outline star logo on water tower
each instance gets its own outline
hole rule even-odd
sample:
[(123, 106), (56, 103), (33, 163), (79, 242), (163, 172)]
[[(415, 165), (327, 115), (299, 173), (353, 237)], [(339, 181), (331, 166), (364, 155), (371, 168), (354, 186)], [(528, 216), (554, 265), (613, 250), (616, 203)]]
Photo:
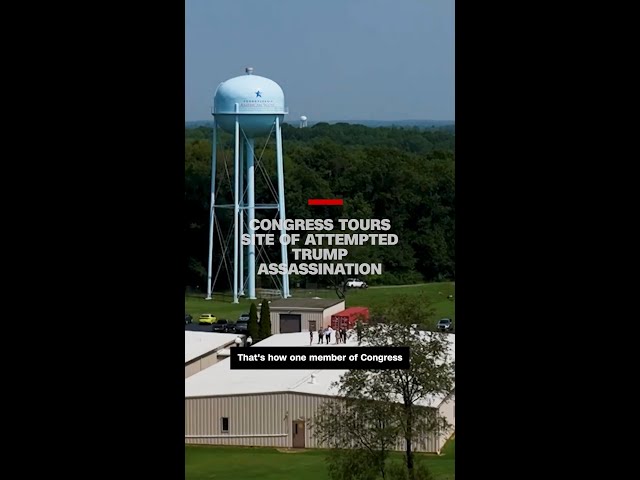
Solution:
[(255, 92), (257, 98), (258, 97), (262, 97), (262, 92), (259, 90)]

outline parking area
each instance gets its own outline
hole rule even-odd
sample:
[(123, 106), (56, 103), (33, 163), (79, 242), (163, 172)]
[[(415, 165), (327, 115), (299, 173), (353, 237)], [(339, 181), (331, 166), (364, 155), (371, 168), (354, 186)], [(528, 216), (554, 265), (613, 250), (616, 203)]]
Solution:
[[(200, 325), (197, 323), (192, 323), (190, 324), (185, 324), (185, 331), (206, 332), (212, 332), (212, 329), (213, 329), (212, 325), (206, 324)], [(217, 332), (213, 332), (214, 333), (219, 333)]]

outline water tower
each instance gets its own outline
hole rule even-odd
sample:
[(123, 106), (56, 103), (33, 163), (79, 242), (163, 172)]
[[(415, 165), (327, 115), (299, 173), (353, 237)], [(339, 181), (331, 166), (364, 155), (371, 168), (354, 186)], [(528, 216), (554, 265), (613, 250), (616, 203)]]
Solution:
[[(278, 209), (278, 219), (286, 220), (285, 207), (284, 180), (281, 123), (286, 113), (283, 91), (279, 85), (270, 79), (253, 74), (253, 68), (247, 67), (245, 75), (232, 78), (220, 84), (215, 92), (212, 113), (214, 117), (213, 137), (211, 198), (208, 267), (207, 299), (211, 299), (212, 289), (212, 267), (215, 208), (233, 208), (234, 215), (233, 274), (233, 302), (237, 304), (239, 295), (244, 294), (244, 249), (240, 241), (244, 226), (244, 212), (247, 212), (248, 233), (252, 235), (251, 222), (255, 217), (255, 209)], [(276, 149), (278, 192), (277, 204), (255, 205), (255, 166), (254, 137), (262, 135), (270, 135), (274, 130), (276, 138)], [(234, 192), (232, 205), (215, 205), (217, 138), (218, 127), (234, 135)], [(247, 247), (247, 287), (248, 299), (255, 299), (256, 252), (254, 244)], [(288, 274), (283, 274), (281, 294), (285, 298), (289, 297), (289, 283)], [(288, 266), (287, 249), (286, 245), (281, 245), (281, 262)], [(276, 238), (287, 232), (283, 228)], [(243, 171), (246, 167), (246, 180)]]
[(304, 128), (307, 127), (307, 117), (304, 115), (303, 114), (300, 118), (300, 128)]

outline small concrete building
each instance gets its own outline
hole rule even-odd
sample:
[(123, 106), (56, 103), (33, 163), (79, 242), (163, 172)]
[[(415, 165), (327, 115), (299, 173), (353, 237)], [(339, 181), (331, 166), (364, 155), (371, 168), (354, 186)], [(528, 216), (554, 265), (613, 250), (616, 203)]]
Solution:
[(309, 298), (291, 298), (272, 301), (269, 306), (270, 310), (271, 328), (272, 334), (303, 332), (316, 331), (321, 327), (326, 327), (330, 325), (332, 315), (345, 309), (345, 301), (337, 298), (331, 299)]
[[(229, 358), (185, 380), (185, 444), (196, 444), (252, 446), (263, 446), (285, 448), (318, 448), (323, 447), (314, 435), (312, 424), (318, 410), (324, 402), (341, 398), (332, 383), (340, 378), (347, 370), (231, 370)], [(309, 344), (308, 332), (274, 335), (251, 347), (254, 354), (260, 347), (289, 346), (308, 346), (314, 348), (325, 345)], [(437, 410), (437, 414), (445, 418), (449, 424), (455, 425), (455, 397), (452, 391), (449, 395), (429, 399), (423, 406)], [(414, 451), (439, 453), (454, 430), (428, 434), (414, 444)], [(455, 358), (455, 335), (449, 335), (451, 359)], [(402, 451), (405, 445), (400, 438), (394, 449)], [(352, 335), (346, 346), (357, 346), (357, 341)], [(344, 344), (334, 345), (330, 348), (342, 348)]]
[[(234, 344), (235, 340), (238, 335), (234, 334), (206, 332), (185, 331), (185, 378), (186, 378), (216, 363), (218, 359), (218, 352)], [(228, 358), (227, 354), (224, 358)]]

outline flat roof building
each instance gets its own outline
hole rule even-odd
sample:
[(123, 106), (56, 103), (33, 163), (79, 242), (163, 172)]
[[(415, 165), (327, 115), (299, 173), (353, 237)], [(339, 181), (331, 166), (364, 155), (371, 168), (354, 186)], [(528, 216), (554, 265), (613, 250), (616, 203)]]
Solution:
[[(333, 384), (348, 370), (230, 370), (230, 359), (225, 359), (185, 380), (185, 443), (202, 444), (313, 448), (321, 447), (309, 427), (320, 406), (328, 400), (340, 399)], [(309, 346), (309, 332), (273, 335), (250, 348), (281, 346)], [(444, 416), (450, 424), (455, 425), (454, 409), (455, 399), (453, 391), (449, 395), (430, 398), (422, 406), (438, 409), (438, 414)], [(415, 451), (430, 452), (439, 452), (452, 432), (436, 432), (419, 440), (414, 447)], [(448, 335), (451, 343), (450, 356), (455, 359), (455, 335)], [(357, 346), (355, 335), (351, 335), (345, 346)], [(401, 441), (397, 445), (398, 450), (405, 448)], [(337, 349), (346, 344), (331, 344)], [(311, 347), (319, 346), (315, 341)]]

